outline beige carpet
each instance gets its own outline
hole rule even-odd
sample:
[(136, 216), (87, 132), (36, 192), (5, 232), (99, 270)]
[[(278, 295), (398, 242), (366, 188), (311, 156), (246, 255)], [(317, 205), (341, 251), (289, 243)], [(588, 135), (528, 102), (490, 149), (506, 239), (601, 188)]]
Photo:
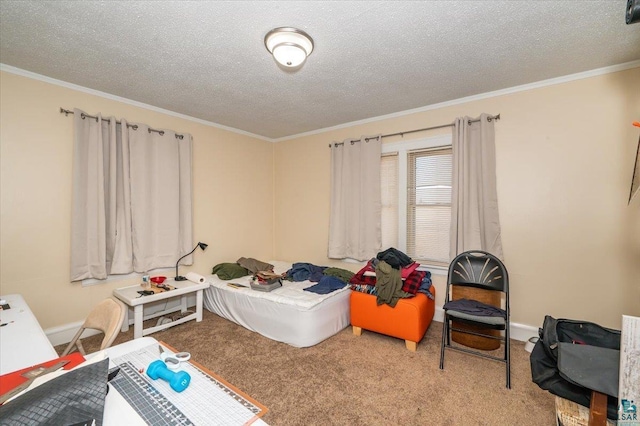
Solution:
[[(203, 322), (192, 321), (151, 335), (179, 350), (191, 352), (194, 359), (266, 406), (270, 411), (262, 418), (271, 425), (533, 425), (555, 425), (553, 396), (532, 383), (528, 355), (522, 342), (512, 341), (512, 390), (505, 389), (505, 364), (447, 350), (444, 371), (438, 370), (442, 324), (434, 321), (415, 353), (406, 350), (404, 341), (366, 331), (360, 336), (353, 336), (351, 326), (312, 348), (296, 348), (263, 337), (205, 310)], [(88, 353), (97, 350), (103, 337), (93, 336), (82, 341)], [(114, 344), (132, 339), (131, 329), (126, 333), (121, 333)], [(59, 353), (64, 349), (63, 345), (56, 347)]]

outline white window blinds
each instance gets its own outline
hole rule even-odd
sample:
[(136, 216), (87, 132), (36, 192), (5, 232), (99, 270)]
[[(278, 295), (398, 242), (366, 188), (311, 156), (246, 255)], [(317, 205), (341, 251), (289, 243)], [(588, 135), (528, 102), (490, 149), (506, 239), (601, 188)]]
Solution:
[(411, 258), (447, 265), (449, 261), (449, 256), (451, 209), (452, 163), (452, 152), (450, 148), (441, 148), (426, 150), (414, 151), (407, 153), (407, 253)]

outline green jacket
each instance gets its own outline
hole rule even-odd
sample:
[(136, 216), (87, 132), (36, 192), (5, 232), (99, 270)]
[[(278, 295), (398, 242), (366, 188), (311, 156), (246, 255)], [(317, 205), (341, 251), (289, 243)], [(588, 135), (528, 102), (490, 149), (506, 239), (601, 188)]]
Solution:
[(385, 303), (394, 308), (399, 299), (412, 296), (410, 294), (402, 290), (403, 283), (402, 282), (400, 270), (392, 268), (389, 264), (384, 261), (380, 261), (376, 268), (377, 306)]

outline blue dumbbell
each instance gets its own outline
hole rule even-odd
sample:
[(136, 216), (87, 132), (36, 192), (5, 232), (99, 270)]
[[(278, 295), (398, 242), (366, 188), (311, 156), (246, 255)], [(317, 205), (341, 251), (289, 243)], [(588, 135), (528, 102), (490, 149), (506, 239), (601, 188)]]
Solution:
[(161, 360), (156, 360), (149, 365), (146, 372), (149, 377), (154, 380), (160, 378), (168, 382), (172, 388), (177, 392), (181, 392), (189, 386), (191, 378), (187, 372), (183, 371), (174, 372), (168, 369), (165, 363)]

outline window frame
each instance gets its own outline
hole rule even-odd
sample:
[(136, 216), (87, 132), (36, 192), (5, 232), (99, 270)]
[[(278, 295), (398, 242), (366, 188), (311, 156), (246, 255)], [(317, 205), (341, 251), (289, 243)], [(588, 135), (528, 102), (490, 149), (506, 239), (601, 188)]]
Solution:
[[(112, 282), (129, 280), (136, 279), (140, 279), (146, 274), (143, 272), (132, 272), (128, 274), (112, 274), (108, 275), (106, 279), (87, 278), (76, 282), (81, 282), (81, 286), (85, 287)], [(175, 271), (175, 268), (171, 267), (163, 267), (147, 271), (146, 275), (156, 275), (160, 274), (165, 275), (172, 275), (171, 272)]]
[[(425, 138), (421, 138), (403, 141), (384, 143), (382, 145), (381, 155), (397, 154), (398, 164), (398, 249), (404, 252), (407, 250), (408, 204), (408, 153), (412, 151), (428, 149), (445, 148), (452, 148), (452, 134), (444, 134)], [(421, 264), (428, 266), (431, 271), (441, 275), (446, 275), (448, 271), (448, 265), (444, 265), (440, 263), (421, 261)]]

